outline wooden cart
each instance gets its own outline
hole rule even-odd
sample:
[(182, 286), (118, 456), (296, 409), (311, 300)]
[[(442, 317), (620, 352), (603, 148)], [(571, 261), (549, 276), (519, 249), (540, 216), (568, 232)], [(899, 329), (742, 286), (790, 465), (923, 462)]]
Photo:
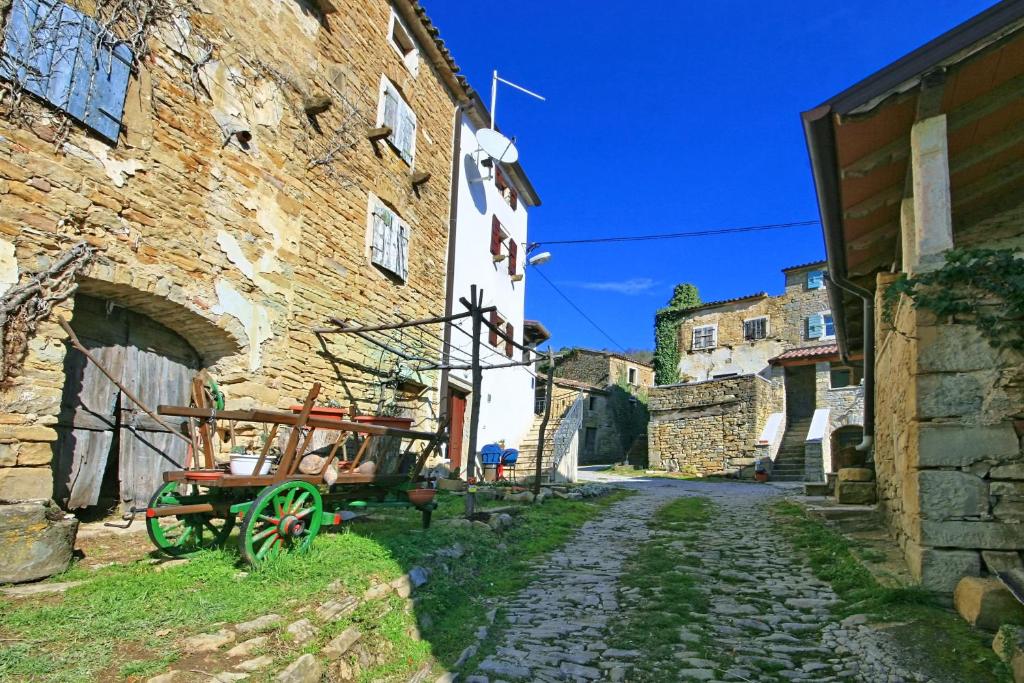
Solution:
[[(420, 488), (423, 465), (444, 438), (443, 424), (437, 433), (418, 432), (310, 415), (321, 386), (315, 384), (298, 414), (267, 410), (225, 411), (205, 406), (201, 391), (193, 391), (194, 407), (159, 406), (158, 414), (189, 418), (198, 424), (192, 431), (195, 465), (201, 457), (203, 466), (163, 473), (164, 484), (155, 492), (145, 512), (150, 539), (159, 550), (173, 557), (224, 544), (236, 523), (240, 522), (238, 541), (241, 554), (253, 566), (289, 551), (307, 550), (322, 526), (340, 524), (344, 506), (389, 505), (413, 506), (421, 511), (424, 529), (428, 527), (434, 507), (433, 490)], [(262, 423), (271, 427), (253, 471), (259, 473), (270, 467), (267, 474), (236, 475), (216, 466), (214, 453), (219, 424)], [(304, 474), (298, 469), (318, 429), (338, 433), (319, 472)], [(374, 449), (374, 442), (386, 441), (390, 448), (377, 448), (378, 467), (372, 474), (356, 471)], [(270, 452), (280, 427), (291, 428), (276, 464)], [(323, 476), (332, 465), (339, 469), (336, 482), (328, 487)], [(357, 452), (350, 461), (338, 456), (347, 442)]]

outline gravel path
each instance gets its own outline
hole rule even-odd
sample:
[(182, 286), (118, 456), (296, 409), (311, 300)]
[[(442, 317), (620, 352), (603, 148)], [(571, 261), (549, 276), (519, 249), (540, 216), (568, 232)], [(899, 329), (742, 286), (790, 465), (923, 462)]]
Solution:
[[(621, 482), (640, 493), (611, 507), (600, 519), (588, 522), (566, 546), (551, 555), (538, 569), (539, 578), (507, 604), (507, 627), (501, 638), (502, 645), (483, 659), (467, 683), (507, 681), (589, 681), (674, 680), (691, 681), (860, 681), (888, 683), (929, 680), (899, 666), (900, 653), (882, 633), (869, 627), (861, 615), (837, 622), (829, 609), (838, 599), (828, 585), (816, 579), (791, 546), (774, 529), (767, 507), (783, 491), (773, 486), (628, 479)], [(625, 562), (644, 542), (653, 540), (670, 542), (708, 600), (708, 613), (691, 614), (692, 621), (680, 630), (676, 660), (664, 668), (664, 677), (634, 674), (633, 663), (646, 656), (644, 652), (612, 649), (606, 641), (611, 620), (639, 617), (658, 606), (637, 604), (631, 591), (621, 592), (618, 584)], [(646, 525), (654, 510), (680, 496), (707, 496), (716, 507), (710, 523), (697, 535), (653, 530)], [(611, 481), (608, 477), (591, 476), (592, 480)]]

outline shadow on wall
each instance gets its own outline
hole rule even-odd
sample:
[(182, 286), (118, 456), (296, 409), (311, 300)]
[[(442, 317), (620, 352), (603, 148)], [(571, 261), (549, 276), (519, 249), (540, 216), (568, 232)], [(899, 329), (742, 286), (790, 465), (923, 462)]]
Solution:
[(487, 212), (486, 190), (484, 184), (484, 180), (476, 162), (471, 154), (464, 155), (464, 173), (475, 207), (481, 215), (485, 215)]

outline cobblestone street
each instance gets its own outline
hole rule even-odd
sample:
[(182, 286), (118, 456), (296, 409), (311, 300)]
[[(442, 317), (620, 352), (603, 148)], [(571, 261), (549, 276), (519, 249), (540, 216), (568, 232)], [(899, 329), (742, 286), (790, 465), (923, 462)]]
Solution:
[[(615, 505), (601, 518), (586, 524), (569, 544), (549, 557), (536, 573), (541, 577), (506, 605), (507, 628), (494, 652), (486, 652), (470, 683), (523, 680), (553, 681), (638, 680), (733, 681), (927, 681), (928, 677), (901, 667), (900, 654), (883, 633), (869, 627), (861, 614), (838, 620), (830, 609), (839, 599), (828, 585), (815, 578), (800, 556), (774, 528), (768, 505), (785, 491), (770, 486), (657, 480), (631, 480), (624, 484), (639, 493)], [(610, 631), (620, 619), (642, 619), (659, 611), (659, 605), (641, 600), (636, 590), (623, 588), (620, 580), (630, 557), (646, 543), (665, 543), (678, 553), (678, 565), (693, 578), (709, 609), (690, 613), (686, 625), (679, 627), (670, 661), (651, 661), (653, 654), (640, 649), (616, 649), (610, 642)], [(710, 521), (701, 531), (652, 529), (648, 523), (657, 509), (684, 496), (705, 496), (712, 504)]]

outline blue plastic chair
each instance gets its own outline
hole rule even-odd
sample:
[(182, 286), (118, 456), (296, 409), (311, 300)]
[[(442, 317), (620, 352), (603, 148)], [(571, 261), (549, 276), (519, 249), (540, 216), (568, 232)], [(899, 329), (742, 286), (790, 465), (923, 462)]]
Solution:
[(516, 465), (519, 455), (519, 451), (515, 449), (505, 449), (501, 455), (501, 463), (504, 470), (511, 472), (511, 479), (514, 484), (517, 483), (516, 474)]
[(482, 464), (487, 465), (496, 465), (501, 464), (503, 450), (499, 444), (488, 444), (481, 449), (480, 454)]

